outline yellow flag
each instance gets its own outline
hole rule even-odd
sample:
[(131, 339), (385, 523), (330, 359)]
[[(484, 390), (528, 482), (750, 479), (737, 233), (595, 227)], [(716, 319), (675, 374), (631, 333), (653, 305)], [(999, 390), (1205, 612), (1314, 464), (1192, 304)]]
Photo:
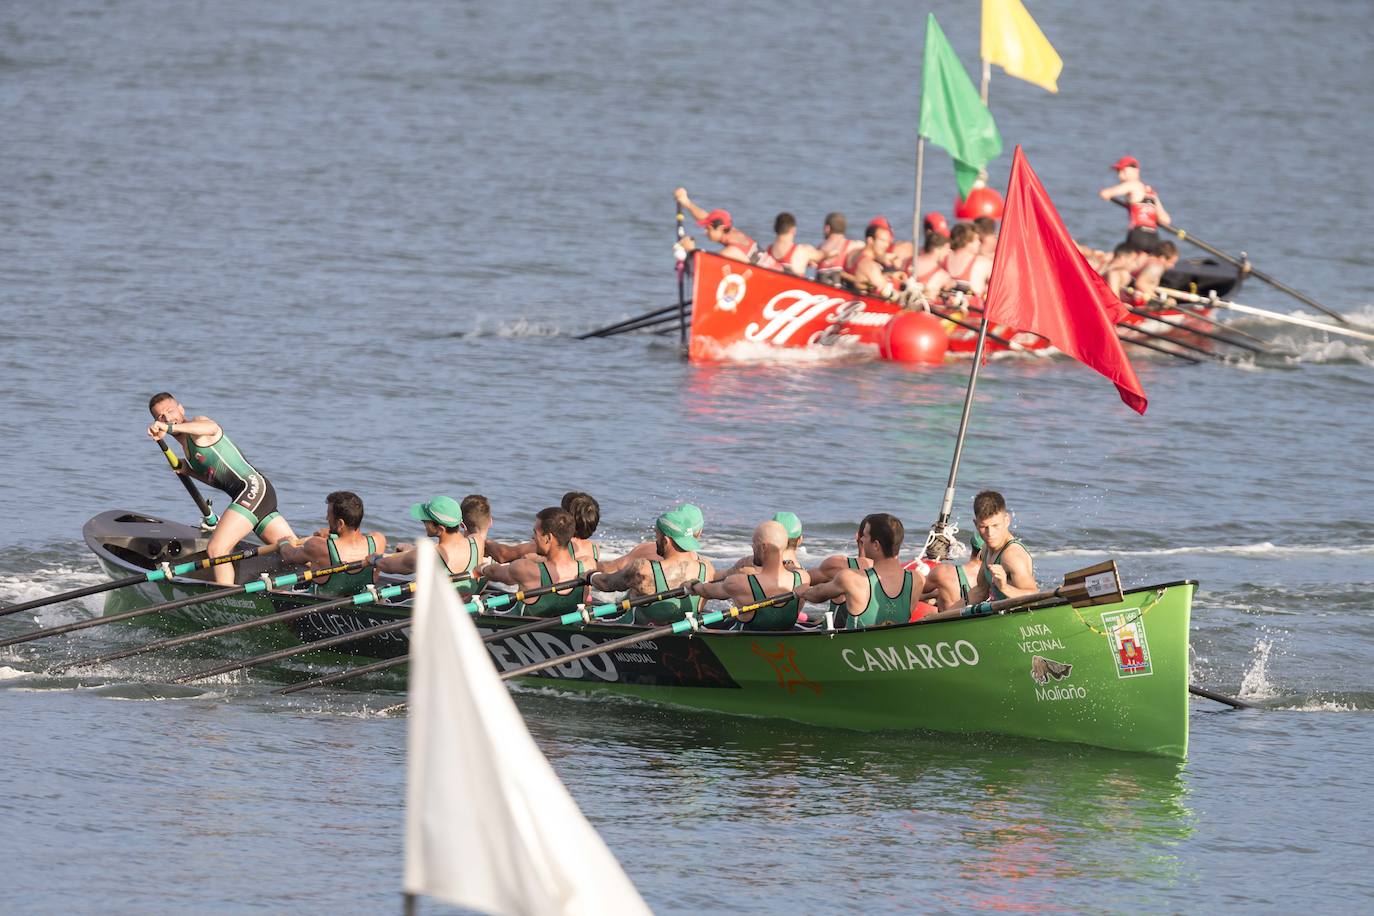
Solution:
[(1010, 75), (1032, 83), (1052, 92), (1058, 92), (1057, 79), (1062, 69), (1062, 60), (1043, 34), (1020, 0), (983, 0), (981, 36), (981, 57), (992, 64), (999, 65)]

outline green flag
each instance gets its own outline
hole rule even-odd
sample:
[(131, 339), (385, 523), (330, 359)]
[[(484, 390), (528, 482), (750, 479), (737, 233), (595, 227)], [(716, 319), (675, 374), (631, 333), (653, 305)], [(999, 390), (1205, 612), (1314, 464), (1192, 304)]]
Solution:
[(1000, 135), (991, 115), (932, 13), (928, 16), (923, 66), (922, 100), (918, 133), (948, 151), (953, 156), (960, 196), (966, 198), (980, 169), (1000, 154), (1002, 147)]

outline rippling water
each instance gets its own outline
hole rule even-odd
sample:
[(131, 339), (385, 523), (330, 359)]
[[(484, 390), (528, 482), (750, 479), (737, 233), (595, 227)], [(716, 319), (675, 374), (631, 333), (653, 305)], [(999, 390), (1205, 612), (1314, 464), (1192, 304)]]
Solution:
[[(371, 522), (395, 537), (413, 535), (408, 504), (438, 492), (488, 494), (502, 535), (519, 535), (533, 512), (575, 486), (599, 497), (610, 542), (632, 544), (667, 503), (689, 498), (706, 509), (710, 555), (739, 556), (755, 521), (785, 507), (803, 516), (812, 560), (844, 547), (863, 513), (894, 510), (915, 536), (937, 512), (968, 368), (960, 363), (918, 371), (868, 363), (692, 367), (678, 360), (673, 336), (575, 342), (570, 335), (674, 300), (671, 189), (679, 182), (759, 236), (784, 208), (813, 236), (827, 210), (904, 220), (910, 206), (922, 9), (862, 2), (822, 12), (781, 4), (483, 5), (474, 3), (106, 4), (61, 0), (0, 10), (0, 508), (0, 603), (101, 581), (79, 538), (86, 518), (116, 506), (189, 517), (190, 504), (141, 435), (147, 394), (165, 388), (222, 422), (275, 483), (286, 515), (302, 531), (320, 523), (324, 493), (346, 486), (365, 496)], [(1191, 759), (1181, 764), (1036, 743), (901, 735), (860, 735), (522, 691), (518, 700), (540, 745), (657, 911), (728, 911), (1369, 909), (1371, 832), (1358, 812), (1370, 791), (1374, 559), (1374, 348), (1246, 320), (1242, 326), (1297, 350), (1297, 358), (1192, 366), (1140, 359), (1151, 411), (1136, 418), (1093, 373), (1063, 361), (994, 360), (981, 378), (957, 505), (986, 485), (1006, 491), (1045, 580), (1111, 554), (1131, 583), (1196, 577), (1194, 680), (1265, 706), (1239, 715), (1195, 704)], [(377, 714), (395, 695), (343, 691), (278, 699), (254, 676), (188, 689), (166, 685), (190, 659), (152, 656), (77, 677), (44, 674), (46, 666), (139, 637), (95, 628), (61, 646), (40, 643), (0, 653), (0, 806), (5, 909), (24, 912), (375, 911), (398, 904), (404, 720)], [(991, 105), (1007, 144), (1021, 142), (1076, 237), (1109, 246), (1124, 220), (1094, 196), (1121, 153), (1137, 155), (1179, 224), (1372, 326), (1374, 202), (1363, 154), (1374, 144), (1365, 4), (1159, 3), (1140, 8), (1037, 2), (1032, 10), (1067, 62), (1058, 97), (995, 74)], [(977, 53), (977, 4), (932, 6), (966, 63)], [(948, 209), (949, 163), (929, 156), (926, 202)], [(95, 597), (36, 613), (45, 626), (99, 612)], [(1253, 280), (1237, 299), (1286, 312), (1300, 307)], [(2, 617), (0, 635), (33, 622)]]

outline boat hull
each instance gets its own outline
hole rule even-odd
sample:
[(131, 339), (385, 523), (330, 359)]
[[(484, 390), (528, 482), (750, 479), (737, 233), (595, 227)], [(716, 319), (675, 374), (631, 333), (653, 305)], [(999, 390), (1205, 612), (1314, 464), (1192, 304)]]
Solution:
[[(1195, 582), (1180, 582), (1128, 591), (1122, 603), (1084, 610), (1063, 605), (988, 617), (955, 619), (854, 631), (704, 631), (649, 640), (608, 653), (553, 666), (521, 682), (563, 690), (625, 696), (655, 703), (858, 730), (924, 730), (964, 734), (992, 733), (1180, 757), (1186, 755), (1188, 736), (1188, 633)], [(502, 631), (531, 622), (527, 618), (483, 614), (475, 617), (496, 667), (502, 672), (590, 647), (637, 632), (623, 625), (559, 626), (543, 632), (501, 637)], [(237, 642), (215, 642), (216, 655), (245, 655), (316, 640), (409, 616), (405, 605), (317, 613), (237, 635)], [(138, 619), (162, 631), (184, 632), (308, 606), (319, 599), (299, 593), (272, 592), (215, 599), (174, 613)], [(408, 629), (301, 656), (298, 664), (310, 667), (399, 657), (408, 651)], [(119, 609), (213, 591), (211, 582), (180, 578), (173, 582), (138, 586), (111, 594)], [(87, 524), (86, 539), (111, 576), (124, 576), (141, 566), (111, 552), (100, 536), (107, 512)], [(191, 541), (197, 530), (156, 520), (165, 534), (179, 529)], [(389, 688), (403, 685), (403, 667), (379, 682)], [(258, 574), (244, 563), (243, 578)]]

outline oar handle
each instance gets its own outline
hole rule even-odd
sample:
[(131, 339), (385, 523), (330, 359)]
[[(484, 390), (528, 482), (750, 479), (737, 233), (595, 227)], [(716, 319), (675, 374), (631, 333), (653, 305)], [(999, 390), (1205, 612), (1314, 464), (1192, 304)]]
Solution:
[(190, 477), (181, 473), (176, 473), (181, 465), (181, 461), (169, 445), (167, 441), (169, 437), (165, 436), (161, 439), (153, 440), (166, 459), (170, 467), (184, 486), (196, 505), (201, 514), (204, 526), (210, 528), (216, 526), (218, 519), (210, 504), (203, 496)]

